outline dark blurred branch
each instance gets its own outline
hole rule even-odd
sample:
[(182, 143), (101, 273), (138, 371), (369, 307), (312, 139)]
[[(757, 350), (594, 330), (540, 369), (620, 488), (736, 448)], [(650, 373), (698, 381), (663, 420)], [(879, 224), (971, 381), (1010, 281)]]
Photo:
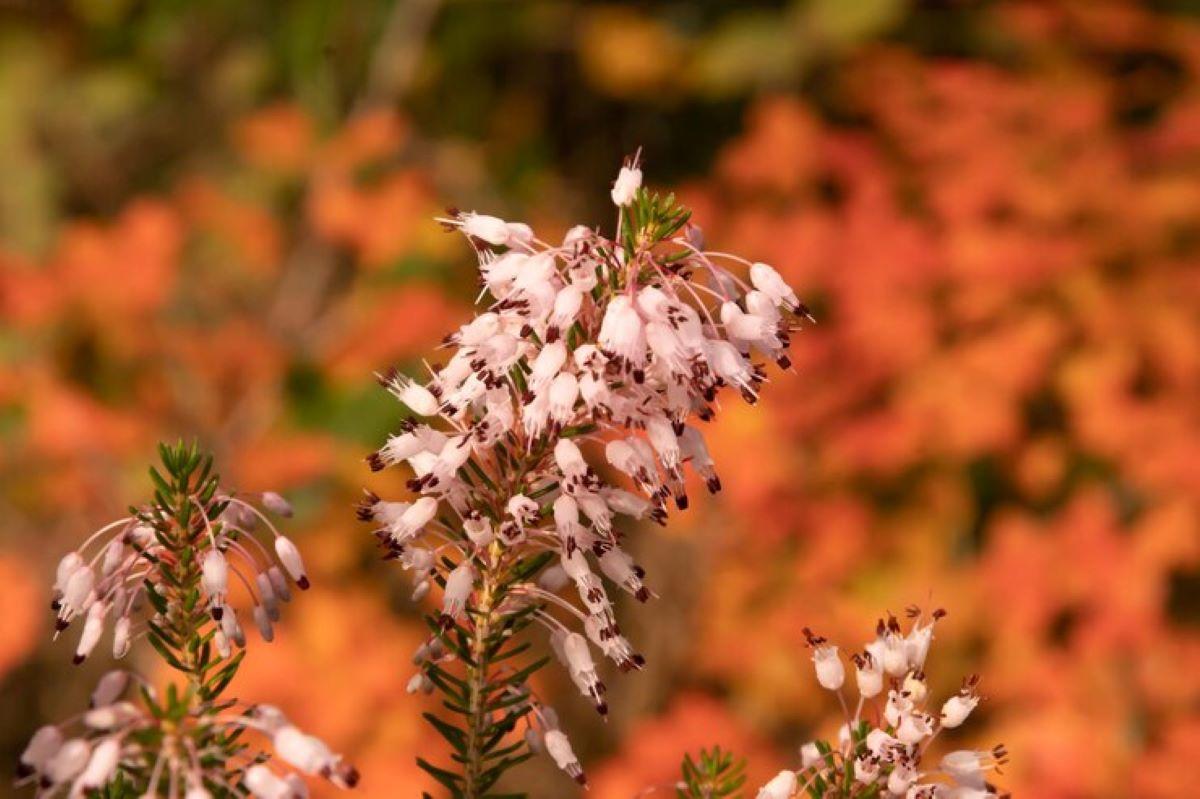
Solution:
[[(331, 306), (329, 295), (339, 276), (339, 255), (337, 249), (321, 239), (305, 216), (297, 224), (295, 240), (269, 308), (267, 322), (269, 330), (297, 349), (309, 348), (320, 335), (322, 317)], [(349, 118), (395, 104), (410, 88), (441, 0), (396, 0), (370, 59), (366, 80), (359, 97), (351, 106)], [(235, 439), (254, 425), (251, 398), (245, 397), (231, 413), (226, 426), (227, 439)], [(307, 199), (301, 203), (301, 208), (307, 207)]]
[(355, 111), (390, 104), (405, 94), (415, 77), (434, 20), (442, 0), (396, 0), (369, 65), (366, 85)]
[[(351, 117), (396, 103), (410, 87), (440, 0), (396, 0), (370, 61), (366, 81), (359, 98), (352, 106)], [(290, 257), (269, 317), (270, 327), (284, 335), (305, 337), (328, 304), (323, 301), (337, 271), (336, 251), (317, 237), (305, 220), (301, 222), (297, 243)]]

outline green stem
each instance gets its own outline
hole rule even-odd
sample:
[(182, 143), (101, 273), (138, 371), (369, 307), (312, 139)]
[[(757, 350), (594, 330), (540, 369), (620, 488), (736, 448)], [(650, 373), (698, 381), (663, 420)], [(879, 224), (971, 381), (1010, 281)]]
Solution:
[(193, 701), (205, 700), (204, 681), (212, 662), (211, 652), (206, 655), (203, 647), (204, 628), (209, 622), (208, 611), (195, 603), (201, 579), (201, 565), (196, 555), (198, 549), (197, 542), (205, 536), (208, 525), (205, 508), (193, 500), (195, 486), (190, 485), (191, 475), (187, 475), (179, 485), (173, 498), (173, 512), (170, 517), (173, 521), (171, 535), (176, 562), (172, 570), (175, 577), (174, 583), (168, 590), (174, 594), (170, 604), (178, 613), (171, 626), (178, 642), (176, 656), (182, 666)]
[[(481, 558), (479, 582), (472, 614), (474, 622), (470, 640), (471, 665), (467, 667), (468, 712), (463, 770), (464, 784), (463, 799), (481, 799), (485, 790), (482, 781), (486, 758), (485, 739), (489, 725), (487, 705), (489, 690), (492, 684), (491, 659), (493, 628), (498, 620), (495, 615), (497, 594), (502, 590), (506, 551), (499, 541), (494, 540), (488, 547), (485, 558)], [(530, 468), (530, 462), (523, 462), (514, 472), (512, 483), (501, 501), (496, 503), (495, 514), (500, 517), (507, 499), (519, 491), (523, 480)], [(545, 447), (541, 446), (531, 455), (535, 465), (545, 454)]]
[[(479, 613), (471, 642), (472, 648), (471, 653), (474, 665), (468, 668), (469, 704), (465, 772), (465, 798), (476, 799), (481, 795), (480, 777), (483, 765), (483, 754), (481, 744), (489, 666), (487, 655), (487, 640), (490, 630), (490, 603), (482, 600), (477, 609)], [(485, 592), (490, 582), (486, 576), (484, 580)]]

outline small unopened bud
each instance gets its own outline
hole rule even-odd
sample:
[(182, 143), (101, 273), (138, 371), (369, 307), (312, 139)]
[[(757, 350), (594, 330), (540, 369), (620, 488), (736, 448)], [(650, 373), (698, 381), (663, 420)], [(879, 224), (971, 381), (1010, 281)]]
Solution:
[(263, 572), (260, 572), (255, 575), (255, 583), (258, 587), (262, 603), (272, 621), (278, 621), (280, 617), (279, 604), (274, 592), (272, 584), (267, 574)]
[(131, 619), (127, 614), (118, 618), (114, 624), (113, 645), (113, 658), (120, 659), (126, 656), (131, 648), (132, 627), (132, 623)]
[(519, 243), (522, 244), (527, 244), (533, 240), (535, 233), (528, 224), (519, 222), (509, 222), (505, 224), (509, 233), (509, 244)]
[(252, 612), (253, 618), (262, 638), (267, 642), (273, 641), (274, 635), (273, 627), (268, 613), (262, 605), (255, 605)]
[(294, 511), (292, 506), (281, 494), (274, 492), (269, 491), (261, 493), (261, 499), (263, 506), (273, 513), (286, 518), (292, 518)]
[(554, 458), (559, 468), (564, 474), (569, 476), (585, 474), (589, 468), (578, 446), (571, 439), (563, 438), (558, 441), (554, 449)]
[(284, 602), (290, 602), (292, 597), (287, 580), (278, 566), (273, 565), (266, 571), (275, 593), (280, 600)]
[(112, 574), (121, 564), (125, 557), (126, 549), (124, 542), (119, 536), (111, 540), (105, 549), (102, 565), (102, 574), (107, 575)]
[(108, 738), (96, 746), (92, 752), (86, 766), (76, 781), (76, 787), (83, 793), (101, 788), (107, 784), (115, 772), (120, 760), (121, 752), (121, 744), (118, 738)]
[(233, 609), (231, 607), (228, 612), (224, 614), (220, 620), (221, 627), (228, 639), (239, 647), (244, 647), (246, 643), (244, 632)]
[(422, 686), (426, 676), (422, 672), (417, 672), (412, 675), (406, 685), (406, 693), (411, 694), (415, 694), (422, 690)]
[(224, 659), (230, 657), (232, 653), (232, 648), (228, 637), (220, 627), (214, 631), (213, 640), (219, 655)]
[(123, 701), (90, 710), (85, 713), (83, 718), (85, 726), (97, 730), (112, 730), (130, 723), (140, 718), (142, 714), (135, 705), (127, 701)]
[(87, 604), (92, 593), (94, 585), (94, 574), (90, 566), (82, 565), (70, 574), (64, 591), (63, 602), (65, 608), (75, 613), (81, 612)]
[(566, 586), (570, 580), (570, 578), (560, 564), (555, 564), (546, 568), (539, 576), (537, 582), (539, 587), (552, 593), (556, 593)]
[(81, 555), (77, 552), (72, 551), (66, 554), (60, 561), (56, 569), (55, 589), (60, 593), (64, 593), (70, 579), (75, 572), (84, 566), (84, 561)]
[(106, 706), (116, 701), (124, 692), (129, 684), (129, 672), (124, 670), (113, 670), (108, 672), (101, 677), (91, 695), (90, 702), (90, 707), (94, 708)]
[(17, 771), (18, 778), (24, 777), (35, 772), (44, 770), (49, 759), (54, 756), (63, 745), (63, 736), (59, 728), (53, 725), (47, 725), (38, 729), (30, 740), (20, 756)]
[(76, 738), (65, 742), (46, 762), (44, 771), (47, 778), (52, 784), (59, 784), (67, 782), (75, 778), (85, 767), (90, 757), (91, 747), (85, 739)]

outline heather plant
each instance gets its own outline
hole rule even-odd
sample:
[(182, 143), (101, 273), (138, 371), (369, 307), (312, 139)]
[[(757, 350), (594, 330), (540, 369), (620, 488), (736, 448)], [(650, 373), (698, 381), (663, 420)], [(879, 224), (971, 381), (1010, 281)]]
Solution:
[[(645, 661), (621, 631), (609, 593), (614, 587), (645, 603), (654, 597), (646, 575), (626, 550), (619, 516), (665, 524), (670, 503), (682, 511), (688, 504), (686, 468), (715, 493), (722, 485), (697, 423), (714, 419), (725, 387), (753, 405), (767, 377), (756, 355), (788, 368), (787, 346), (807, 310), (771, 266), (704, 249), (702, 233), (675, 199), (644, 189), (637, 157), (622, 167), (610, 193), (618, 215), (614, 234), (577, 225), (557, 244), (547, 243), (525, 224), (453, 209), (440, 222), (465, 236), (478, 259), (484, 310), (444, 340), (449, 357), (423, 375), (381, 374), (380, 382), (408, 411), (397, 433), (368, 458), (372, 470), (400, 467), (410, 470), (410, 501), (384, 500), (369, 491), (358, 509), (359, 518), (374, 525), (385, 556), (413, 575), (417, 602), (437, 586), (441, 610), (425, 617), (430, 633), (414, 654), (419, 669), (408, 684), (409, 691), (440, 692), (444, 714), (425, 716), (451, 748), (449, 764), (418, 763), (454, 797), (491, 797), (502, 774), (541, 751), (582, 786), (588, 781), (556, 714), (531, 688), (530, 677), (553, 657), (601, 716), (609, 709), (593, 653), (596, 649), (625, 673), (640, 670)], [(549, 655), (536, 655), (540, 643), (549, 643)]]
[[(959, 691), (943, 701), (939, 710), (931, 710), (925, 666), (936, 622), (946, 614), (940, 608), (927, 616), (912, 606), (905, 612), (911, 621), (907, 633), (894, 615), (878, 621), (874, 639), (850, 657), (858, 699), (852, 713), (844, 690), (848, 671), (837, 646), (805, 627), (804, 632), (820, 687), (836, 694), (845, 717), (835, 742), (813, 740), (800, 747), (800, 767), (782, 770), (756, 792), (756, 799), (826, 799), (833, 797), (928, 799), (983, 799), (1005, 796), (988, 779), (1007, 762), (1007, 752), (1001, 744), (987, 751), (957, 750), (944, 755), (934, 768), (923, 763), (931, 742), (943, 731), (960, 727), (980, 703), (978, 675), (965, 678)], [(733, 796), (738, 786), (725, 775), (738, 773), (734, 757), (717, 749), (713, 755), (702, 751), (699, 765), (685, 757), (678, 794), (689, 799)]]
[[(355, 785), (358, 773), (318, 739), (298, 730), (275, 706), (244, 704), (226, 693), (245, 655), (246, 637), (230, 593), (243, 590), (251, 605), (251, 618), (263, 641), (271, 642), (282, 604), (291, 600), (293, 586), (305, 590), (309, 585), (299, 550), (250, 499), (277, 515), (291, 516), (291, 507), (280, 495), (268, 492), (253, 497), (222, 489), (210, 457), (191, 445), (160, 446), (163, 471), (151, 467), (154, 499), (99, 529), (59, 562), (54, 587), (55, 637), (81, 626), (73, 657), (77, 665), (94, 652), (107, 628), (112, 630), (112, 657), (121, 659), (144, 637), (160, 660), (181, 676), (160, 693), (151, 679), (126, 668), (107, 672), (94, 687), (88, 708), (63, 722), (39, 728), (20, 757), (17, 782), (35, 784), (38, 796), (160, 796), (193, 799), (253, 796), (262, 799), (301, 799), (309, 794), (300, 773), (321, 776), (342, 788)], [(291, 769), (283, 775), (269, 765), (274, 759), (255, 739), (270, 740), (276, 757)]]

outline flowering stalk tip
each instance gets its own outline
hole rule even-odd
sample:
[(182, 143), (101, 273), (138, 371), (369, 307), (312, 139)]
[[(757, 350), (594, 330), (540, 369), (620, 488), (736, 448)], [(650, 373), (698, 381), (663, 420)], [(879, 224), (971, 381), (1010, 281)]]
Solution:
[(863, 796), (911, 799), (996, 799), (1007, 796), (989, 781), (1007, 762), (1007, 752), (1002, 745), (986, 751), (960, 750), (946, 754), (934, 768), (927, 765), (929, 745), (942, 730), (961, 726), (980, 701), (977, 674), (965, 679), (959, 692), (945, 701), (939, 714), (929, 710), (930, 695), (924, 670), (936, 622), (946, 615), (940, 608), (927, 616), (917, 607), (906, 609), (911, 623), (907, 633), (894, 615), (878, 622), (875, 638), (859, 653), (851, 654), (859, 697), (852, 713), (844, 695), (845, 667), (837, 647), (808, 628), (802, 630), (811, 652), (818, 684), (837, 695), (845, 717), (836, 745), (820, 739), (801, 745), (799, 769), (782, 771), (759, 790), (755, 799), (785, 799)]
[[(66, 722), (39, 728), (18, 760), (18, 783), (36, 783), (39, 796), (161, 796), (188, 799), (253, 796), (262, 799), (303, 799), (309, 792), (297, 773), (279, 775), (265, 764), (271, 752), (249, 742), (255, 737), (271, 741), (277, 758), (303, 774), (319, 775), (344, 788), (357, 783), (357, 772), (317, 739), (299, 732), (277, 708), (244, 704), (223, 695), (244, 657), (246, 641), (230, 594), (243, 592), (264, 641), (272, 640), (281, 605), (292, 597), (282, 566), (301, 589), (308, 585), (297, 547), (245, 496), (221, 489), (211, 459), (192, 445), (160, 446), (162, 467), (149, 470), (155, 489), (153, 501), (130, 509), (129, 515), (103, 526), (59, 562), (55, 577), (53, 605), (57, 636), (83, 616), (82, 630), (72, 658), (77, 664), (90, 655), (111, 625), (114, 658), (124, 658), (135, 641), (145, 638), (161, 659), (185, 678), (161, 695), (141, 676), (124, 668), (106, 672), (91, 694), (88, 710)], [(278, 493), (259, 496), (264, 508), (287, 517), (291, 507)]]
[[(452, 208), (440, 223), (465, 236), (478, 261), (484, 306), (473, 320), (443, 338), (446, 360), (419, 377), (384, 371), (378, 382), (407, 409), (398, 431), (366, 459), (371, 469), (405, 468), (413, 497), (389, 502), (368, 491), (355, 513), (373, 526), (384, 556), (413, 574), (415, 599), (440, 586), (441, 611), (428, 617), (430, 635), (417, 651), (421, 678), (410, 681), (410, 690), (438, 689), (457, 716), (430, 721), (454, 751), (454, 768), (420, 764), (454, 796), (479, 798), (512, 766), (538, 749), (581, 784), (586, 779), (553, 713), (532, 693), (527, 679), (544, 661), (518, 665), (521, 632), (540, 626), (571, 681), (602, 716), (609, 709), (593, 657), (594, 649), (629, 673), (645, 663), (618, 627), (610, 590), (615, 588), (645, 603), (654, 597), (648, 576), (628, 552), (620, 518), (665, 523), (671, 508), (688, 508), (687, 472), (691, 470), (712, 493), (722, 485), (696, 421), (714, 419), (721, 390), (731, 388), (750, 404), (756, 402), (767, 375), (759, 357), (787, 367), (786, 349), (807, 311), (773, 268), (706, 249), (686, 207), (643, 186), (639, 157), (623, 165), (610, 193), (619, 218), (613, 234), (577, 225), (557, 244), (547, 243), (526, 225)], [(524, 724), (527, 746), (520, 756), (505, 736)]]

